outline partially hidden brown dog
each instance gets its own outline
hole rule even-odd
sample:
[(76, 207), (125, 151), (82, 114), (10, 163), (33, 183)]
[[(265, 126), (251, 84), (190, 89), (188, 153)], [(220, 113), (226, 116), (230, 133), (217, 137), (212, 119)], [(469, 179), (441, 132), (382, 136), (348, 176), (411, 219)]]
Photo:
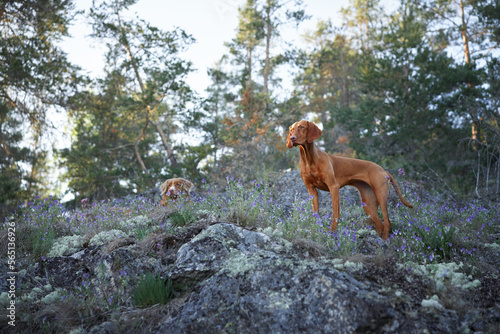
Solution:
[[(391, 224), (388, 216), (387, 203), (390, 182), (393, 185), (402, 203), (410, 208), (414, 207), (404, 199), (397, 183), (393, 177), (380, 166), (372, 162), (357, 159), (334, 156), (330, 155), (316, 147), (314, 141), (320, 137), (322, 132), (314, 123), (303, 120), (290, 125), (286, 146), (290, 149), (295, 146), (299, 146), (300, 152), (300, 161), (299, 165), (301, 177), (309, 193), (313, 197), (312, 201), (313, 211), (319, 213), (318, 189), (330, 192), (332, 201), (333, 219), (331, 230), (336, 230), (340, 216), (339, 199), (339, 189), (347, 185), (357, 187), (364, 205), (363, 209), (373, 222), (377, 232), (380, 237), (387, 240)], [(379, 205), (382, 212), (384, 223), (379, 219), (378, 212)]]
[(168, 206), (168, 203), (173, 200), (177, 200), (180, 197), (187, 197), (187, 200), (190, 201), (190, 193), (193, 186), (192, 182), (189, 181), (182, 178), (174, 178), (172, 179), (167, 179), (164, 183), (160, 185), (160, 193), (162, 198), (160, 204), (163, 206)]

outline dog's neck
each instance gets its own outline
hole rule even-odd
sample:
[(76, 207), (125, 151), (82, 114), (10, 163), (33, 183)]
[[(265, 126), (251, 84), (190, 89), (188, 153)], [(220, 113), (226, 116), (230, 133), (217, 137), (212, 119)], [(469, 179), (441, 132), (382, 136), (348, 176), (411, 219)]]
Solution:
[(298, 145), (300, 150), (301, 161), (308, 166), (312, 165), (314, 160), (318, 153), (318, 149), (315, 145), (314, 142), (310, 143), (306, 141), (305, 143)]

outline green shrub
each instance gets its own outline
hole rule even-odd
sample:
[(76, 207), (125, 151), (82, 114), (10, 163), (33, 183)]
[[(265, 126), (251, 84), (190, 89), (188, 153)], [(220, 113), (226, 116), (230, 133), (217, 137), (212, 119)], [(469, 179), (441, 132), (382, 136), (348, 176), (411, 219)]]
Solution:
[(172, 213), (169, 217), (170, 220), (173, 227), (187, 226), (188, 225), (195, 222), (197, 218), (195, 214), (192, 209), (186, 208), (181, 208), (181, 209)]
[(173, 288), (171, 279), (166, 280), (161, 278), (159, 274), (155, 276), (151, 273), (146, 273), (140, 281), (134, 290), (132, 297), (132, 299), (135, 305), (142, 308), (150, 307), (150, 306), (158, 304), (167, 304), (173, 296)]

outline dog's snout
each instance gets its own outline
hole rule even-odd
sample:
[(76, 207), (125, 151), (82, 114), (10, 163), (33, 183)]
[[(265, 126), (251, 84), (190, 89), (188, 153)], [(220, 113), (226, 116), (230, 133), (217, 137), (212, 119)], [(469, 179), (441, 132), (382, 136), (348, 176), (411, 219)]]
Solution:
[(291, 134), (290, 139), (292, 142), (296, 140), (298, 138), (294, 135), (292, 135)]

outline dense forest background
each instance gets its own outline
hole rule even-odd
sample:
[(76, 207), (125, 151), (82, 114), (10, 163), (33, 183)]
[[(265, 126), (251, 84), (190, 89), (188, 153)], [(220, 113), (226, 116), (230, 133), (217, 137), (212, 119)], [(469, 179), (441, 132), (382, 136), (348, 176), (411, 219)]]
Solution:
[[(342, 12), (343, 22), (338, 26), (326, 21), (318, 22), (317, 29), (305, 36), (308, 47), (302, 49), (285, 41), (281, 33), (285, 27), (297, 26), (309, 18), (306, 5), (300, 1), (274, 0), (248, 0), (239, 11), (239, 24), (219, 62), (208, 71), (211, 81), (203, 95), (191, 90), (185, 78), (194, 69), (189, 59), (183, 59), (181, 52), (197, 41), (185, 30), (162, 31), (139, 18), (130, 18), (127, 11), (137, 0), (96, 1), (89, 12), (77, 12), (71, 0), (51, 0), (35, 1), (8, 0), (0, 2), (0, 217), (36, 196), (62, 195), (52, 182), (55, 168), (63, 171), (62, 179), (77, 201), (83, 198), (105, 199), (143, 191), (170, 177), (179, 176), (200, 183), (223, 184), (228, 174), (245, 181), (267, 177), (274, 172), (297, 167), (298, 151), (285, 149), (286, 130), (293, 122), (305, 118), (321, 125), (324, 130), (319, 145), (329, 153), (371, 160), (394, 172), (402, 167), (415, 181), (423, 180), (457, 196), (469, 195), (498, 201), (500, 194), (500, 3), (496, 0), (403, 0), (391, 12), (383, 11), (378, 0), (352, 0)], [(70, 62), (58, 43), (68, 32), (69, 23), (78, 15), (85, 15), (92, 28), (92, 37), (106, 49), (105, 75), (98, 78), (86, 77), (79, 68)], [(71, 144), (62, 150), (44, 144), (55, 125), (51, 116), (55, 113), (68, 114)], [(174, 140), (175, 136), (190, 137), (200, 133), (203, 140), (194, 143)], [(294, 82), (283, 82), (284, 71)]]

